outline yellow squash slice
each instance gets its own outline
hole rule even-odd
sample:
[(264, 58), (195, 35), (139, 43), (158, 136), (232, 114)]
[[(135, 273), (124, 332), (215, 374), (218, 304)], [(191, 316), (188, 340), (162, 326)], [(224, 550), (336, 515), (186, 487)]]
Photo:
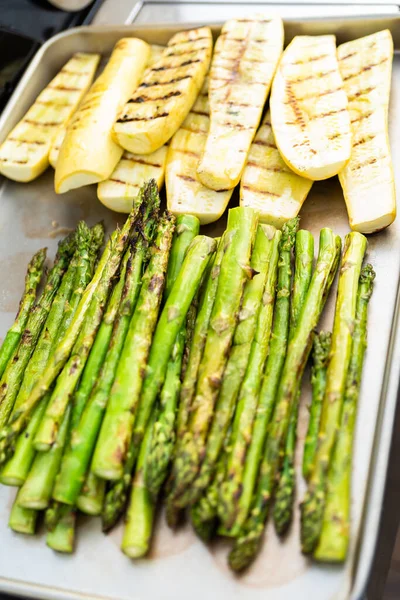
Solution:
[(92, 82), (100, 58), (100, 54), (93, 54), (77, 53), (66, 63), (62, 69), (37, 98), (35, 102), (23, 118), (10, 133), (0, 148), (0, 172), (7, 177), (17, 181), (26, 182), (34, 180), (49, 166), (49, 154), (52, 143), (58, 132), (68, 120), (75, 110)]
[(233, 190), (215, 191), (206, 187), (200, 182), (197, 172), (198, 163), (206, 143), (209, 126), (208, 77), (206, 77), (203, 87), (191, 111), (180, 128), (171, 139), (167, 156), (166, 175), (167, 204), (168, 210), (177, 215), (188, 213), (195, 215), (199, 218), (201, 224), (211, 223), (219, 219), (224, 212), (230, 200)]
[(312, 180), (322, 180), (336, 175), (345, 165), (350, 157), (352, 140), (347, 98), (340, 73), (336, 53), (335, 37), (331, 34), (322, 36), (299, 36), (294, 38), (282, 55), (272, 87), (270, 103), (272, 126), (277, 146), (283, 158), (290, 168), (299, 174)]
[(201, 183), (214, 190), (233, 189), (239, 182), (249, 149), (258, 127), (276, 68), (283, 49), (284, 35), (282, 20), (278, 18), (268, 19), (261, 17), (248, 19), (229, 20), (224, 26), (216, 44), (210, 72), (209, 96), (211, 117), (210, 128), (204, 153), (198, 166), (198, 173)]
[(117, 115), (140, 81), (149, 58), (150, 46), (137, 38), (123, 38), (117, 43), (103, 72), (97, 79), (68, 125), (66, 136), (61, 147), (55, 174), (55, 188), (57, 193), (63, 193), (69, 190), (108, 179), (122, 155), (123, 150), (112, 139), (111, 131)]
[(312, 181), (302, 177), (291, 171), (282, 158), (276, 146), (270, 120), (270, 111), (268, 111), (261, 125), (251, 146), (241, 181), (240, 190), (240, 205), (256, 209), (259, 213), (260, 221), (281, 228), (284, 223), (297, 216), (312, 186)]
[[(155, 179), (160, 190), (164, 183), (167, 146), (163, 145), (160, 149), (149, 155), (137, 155), (124, 151), (121, 159), (115, 168), (109, 179), (103, 181), (98, 184), (97, 193), (99, 200), (107, 207), (117, 212), (129, 213), (132, 208), (133, 199), (137, 196), (140, 188), (151, 178)], [(148, 71), (160, 58), (166, 46), (151, 45), (151, 51), (144, 77), (147, 75)]]
[(114, 126), (114, 138), (124, 149), (137, 154), (150, 154), (165, 144), (178, 129), (186, 117), (200, 90), (209, 67), (212, 50), (212, 39), (211, 30), (207, 27), (182, 32), (172, 37), (160, 60), (154, 65), (126, 104)]
[(343, 44), (338, 49), (339, 65), (349, 103), (349, 109), (353, 133), (353, 146), (350, 160), (339, 174), (339, 179), (342, 186), (347, 207), (351, 228), (362, 233), (373, 233), (390, 225), (396, 217), (396, 201), (394, 177), (388, 134), (388, 112), (393, 54), (393, 43), (391, 33), (386, 30), (369, 36)]
[(114, 211), (124, 213), (129, 213), (132, 208), (133, 200), (137, 195), (141, 187), (151, 178), (155, 179), (159, 189), (163, 186), (164, 181), (167, 151), (167, 146), (165, 145), (150, 155), (136, 155), (125, 151), (121, 159), (114, 170), (110, 178), (98, 184), (97, 194), (100, 201), (106, 206)]
[[(60, 149), (65, 137), (68, 123), (67, 123), (62, 127), (60, 128), (53, 142), (50, 150), (49, 159), (50, 164), (55, 170), (56, 166)], [(166, 46), (156, 45), (150, 45), (150, 55), (148, 60), (147, 67), (153, 66), (160, 58)]]

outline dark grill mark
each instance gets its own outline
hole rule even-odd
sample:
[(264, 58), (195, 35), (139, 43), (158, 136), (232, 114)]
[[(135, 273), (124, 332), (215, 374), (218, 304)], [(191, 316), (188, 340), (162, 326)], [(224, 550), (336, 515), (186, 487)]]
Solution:
[(307, 81), (324, 77), (337, 72), (334, 68), (333, 70), (324, 72), (322, 73), (316, 73), (301, 77), (296, 78), (291, 80), (291, 83), (300, 83), (304, 81)]
[(43, 141), (33, 141), (9, 137), (8, 140), (13, 142), (30, 145), (46, 145), (47, 142)]
[(375, 86), (370, 86), (370, 87), (363, 89), (357, 92), (348, 98), (349, 102), (350, 102), (360, 97), (361, 96), (368, 94), (376, 88)]
[(153, 98), (149, 96), (144, 95), (128, 100), (128, 104), (131, 103), (141, 103), (149, 101), (150, 102), (163, 101), (173, 97), (181, 96), (182, 92), (178, 90), (176, 91), (172, 91), (167, 94), (161, 96), (153, 97)]
[(164, 85), (168, 85), (180, 82), (181, 81), (187, 79), (189, 79), (193, 76), (189, 75), (186, 75), (181, 77), (175, 78), (165, 82), (144, 82), (140, 85), (138, 89), (142, 88), (146, 88)]
[(150, 70), (154, 72), (166, 71), (179, 69), (179, 68), (191, 65), (192, 64), (203, 62), (199, 59), (195, 59), (193, 60), (187, 60), (175, 66), (167, 66), (155, 67), (151, 69)]
[(196, 179), (192, 177), (191, 176), (178, 174), (177, 176), (185, 181), (192, 182), (196, 182)]
[(253, 127), (245, 126), (239, 123), (235, 123), (227, 121), (221, 124), (222, 126), (231, 127), (235, 129), (242, 130), (242, 131), (247, 130), (251, 130), (255, 129)]
[(28, 162), (28, 160), (27, 159), (21, 160), (16, 160), (4, 158), (0, 158), (0, 162), (5, 162), (19, 164), (27, 164)]
[(144, 159), (135, 158), (131, 158), (126, 156), (123, 156), (123, 160), (126, 160), (140, 164), (149, 166), (157, 168), (159, 168), (163, 166), (157, 163), (155, 163), (149, 162)]
[(207, 40), (211, 39), (207, 36), (204, 36), (200, 37), (189, 39), (183, 41), (179, 41), (175, 43), (169, 44), (168, 45), (169, 48), (172, 48), (178, 45), (182, 45), (189, 44), (196, 42), (200, 40)]
[(372, 111), (369, 112), (364, 114), (359, 117), (356, 118), (351, 120), (351, 122), (352, 124), (358, 122), (359, 122), (365, 119), (370, 117), (373, 113)]
[(333, 140), (339, 137), (341, 137), (341, 132), (338, 132), (329, 136), (328, 137), (329, 140)]
[(352, 52), (348, 54), (341, 58), (340, 57), (340, 62), (348, 59), (358, 54), (356, 53), (358, 52)]
[(275, 144), (271, 143), (261, 140), (255, 140), (253, 143), (253, 144), (267, 147), (274, 149), (276, 149), (277, 148)]
[(25, 122), (32, 125), (37, 126), (51, 127), (58, 126), (62, 125), (64, 123), (62, 121), (56, 122), (58, 121), (41, 122), (36, 120), (28, 119), (24, 119), (24, 123)]
[(191, 109), (191, 113), (197, 115), (204, 116), (208, 117), (209, 115), (209, 113), (204, 111), (192, 110)]
[[(337, 87), (339, 88), (334, 88), (326, 90), (327, 91), (313, 93), (302, 97), (298, 99), (299, 102), (316, 98), (336, 93), (342, 91), (342, 87)], [(285, 104), (287, 103), (286, 101)]]
[(312, 120), (329, 117), (335, 115), (335, 114), (339, 114), (347, 111), (346, 107), (341, 109), (334, 110), (324, 113), (322, 113), (313, 117), (309, 120)]
[(242, 185), (242, 189), (261, 194), (266, 195), (277, 197), (280, 197), (280, 195), (267, 190), (261, 190), (253, 186), (247, 185)]
[(77, 87), (67, 86), (58, 85), (54, 85), (56, 86), (48, 86), (48, 89), (58, 90), (59, 91), (81, 91), (81, 88)]
[(200, 158), (200, 154), (198, 153), (187, 150), (183, 150), (177, 149), (174, 151), (185, 155), (191, 156), (195, 158)]
[(180, 52), (173, 52), (175, 51), (169, 52), (167, 52), (163, 55), (166, 57), (176, 57), (186, 55), (191, 55), (208, 49), (208, 46), (201, 46), (197, 47), (193, 50), (184, 50)]
[(376, 137), (375, 134), (370, 134), (353, 143), (353, 147), (354, 147), (365, 144), (366, 143), (373, 140)]
[(347, 76), (342, 80), (347, 81), (358, 76), (364, 72), (368, 71), (382, 64), (388, 60), (387, 56), (376, 63), (372, 63), (364, 67), (358, 71)]
[(315, 57), (311, 57), (305, 60), (301, 60), (295, 61), (290, 64), (294, 65), (307, 64), (311, 62), (315, 62), (321, 60), (330, 56), (330, 54), (323, 54)]
[(156, 115), (148, 117), (130, 117), (127, 115), (125, 115), (121, 118), (116, 121), (120, 123), (133, 122), (150, 121), (165, 117), (166, 117), (170, 114), (167, 112), (163, 112), (163, 113)]
[(108, 180), (118, 184), (125, 185), (123, 186), (128, 185), (136, 188), (140, 187), (136, 184), (130, 183), (126, 181), (121, 180), (116, 178), (111, 178)]
[(375, 158), (370, 158), (354, 167), (350, 170), (354, 171), (358, 170), (367, 166), (371, 164), (375, 164), (378, 160), (382, 160), (384, 158), (382, 157), (378, 158), (374, 157)]

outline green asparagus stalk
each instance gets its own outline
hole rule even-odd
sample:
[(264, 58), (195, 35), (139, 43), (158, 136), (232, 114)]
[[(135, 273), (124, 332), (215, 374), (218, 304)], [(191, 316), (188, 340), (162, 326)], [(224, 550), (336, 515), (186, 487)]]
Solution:
[[(258, 369), (254, 369), (250, 382), (259, 394), (249, 394), (249, 409), (253, 415), (254, 423), (249, 419), (245, 428), (240, 430), (236, 427), (225, 480), (220, 489), (219, 515), (224, 526), (227, 530), (231, 529), (237, 518), (241, 525), (245, 510), (246, 514), (251, 500), (266, 433), (266, 428), (269, 422), (275, 399), (281, 373), (286, 354), (290, 313), (291, 254), (299, 221), (297, 219), (284, 225), (279, 246), (279, 255), (276, 296), (273, 327), (269, 351), (269, 356), (266, 364), (263, 384), (261, 386), (262, 372), (264, 363), (260, 362)], [(243, 402), (247, 403), (247, 395), (243, 395)], [(265, 351), (262, 358), (266, 359)]]
[[(50, 359), (51, 353), (64, 335), (75, 312), (80, 299), (92, 276), (94, 258), (97, 254), (103, 238), (104, 230), (101, 224), (96, 225), (92, 230), (88, 229), (84, 222), (78, 224), (76, 235), (76, 250), (61, 284), (54, 301), (36, 349), (27, 367), (21, 388), (16, 400), (14, 410), (18, 409), (27, 399), (31, 391)], [(50, 398), (48, 393), (39, 403), (34, 411), (26, 429), (18, 437), (13, 455), (4, 467), (0, 480), (4, 483), (10, 485), (22, 485), (28, 475), (35, 453), (33, 446), (33, 440), (40, 422)]]
[(221, 388), (207, 440), (205, 456), (198, 475), (186, 492), (177, 501), (178, 506), (183, 506), (196, 501), (212, 479), (217, 461), (233, 415), (238, 397), (239, 396), (234, 428), (238, 428), (244, 403), (250, 398), (256, 403), (257, 393), (252, 394), (253, 389), (250, 384), (254, 370), (266, 355), (271, 329), (275, 289), (277, 260), (280, 235), (271, 226), (259, 225), (251, 259), (251, 266), (257, 274), (245, 286), (238, 324), (235, 332), (228, 362), (225, 370)]
[(206, 341), (208, 329), (218, 284), (220, 269), (225, 250), (224, 235), (219, 242), (216, 254), (209, 268), (209, 274), (206, 272), (207, 277), (203, 293), (201, 295), (193, 333), (191, 346), (184, 377), (181, 388), (177, 421), (177, 438), (180, 439), (185, 432), (189, 418), (190, 410), (195, 393), (198, 372)]
[[(208, 487), (204, 490), (202, 495), (191, 508), (190, 515), (192, 524), (197, 535), (205, 542), (209, 541), (216, 529), (218, 518), (219, 490), (224, 480), (229, 452), (224, 448), (220, 453), (216, 467), (214, 476)], [(230, 430), (225, 438), (230, 439)]]
[(54, 265), (50, 272), (45, 288), (38, 301), (31, 311), (19, 344), (0, 381), (0, 428), (4, 427), (12, 410), (23, 379), (26, 368), (33, 352), (51, 307), (53, 300), (58, 289), (74, 248), (74, 236), (69, 236), (60, 243)]
[(76, 503), (79, 510), (84, 513), (93, 516), (97, 516), (101, 515), (106, 489), (106, 481), (96, 476), (93, 472), (89, 470)]
[(77, 340), (92, 300), (98, 290), (99, 284), (107, 281), (111, 282), (112, 278), (117, 270), (129, 238), (132, 226), (136, 220), (140, 209), (140, 203), (137, 203), (128, 217), (122, 230), (112, 237), (105, 249), (96, 269), (95, 274), (83, 294), (65, 335), (52, 355), (51, 359), (40, 379), (36, 384), (29, 397), (14, 413), (9, 423), (0, 430), (0, 464), (4, 462), (7, 448), (12, 444), (15, 438), (26, 425), (35, 407), (38, 403), (50, 389), (64, 366)]
[(217, 291), (211, 317), (203, 356), (200, 367), (195, 399), (188, 429), (178, 445), (172, 473), (173, 479), (171, 498), (178, 498), (191, 484), (196, 476), (205, 451), (206, 439), (223, 376), (239, 315), (241, 300), (246, 280), (254, 275), (250, 265), (250, 259), (257, 229), (257, 213), (251, 209), (241, 207), (229, 210), (228, 224), (224, 240), (226, 249), (221, 265)]
[(118, 280), (111, 293), (104, 316), (100, 325), (82, 375), (77, 391), (74, 396), (74, 419), (71, 425), (73, 430), (77, 426), (84, 407), (95, 384), (104, 361), (107, 354), (114, 324), (124, 288), (127, 265), (131, 255), (131, 249), (128, 248), (122, 261)]
[(161, 221), (157, 233), (154, 252), (144, 275), (141, 290), (117, 368), (114, 382), (111, 391), (95, 451), (93, 461), (93, 470), (97, 475), (106, 479), (118, 479), (122, 476), (124, 460), (129, 444), (143, 380), (143, 376), (154, 330), (157, 320), (165, 279), (174, 226), (174, 220), (167, 214)]
[(164, 298), (167, 299), (170, 293), (181, 268), (187, 250), (193, 240), (199, 233), (200, 223), (198, 217), (191, 215), (181, 215), (177, 217), (175, 233), (168, 264), (168, 268), (164, 294)]
[(69, 406), (66, 412), (57, 435), (56, 442), (48, 452), (44, 453), (40, 452), (36, 455), (27, 478), (20, 490), (18, 497), (19, 505), (24, 508), (32, 508), (36, 510), (44, 509), (48, 506), (51, 496), (55, 479), (58, 472), (70, 424), (71, 414), (71, 407)]
[(346, 378), (351, 356), (352, 338), (356, 310), (357, 292), (362, 262), (367, 246), (367, 240), (363, 235), (357, 232), (352, 232), (346, 236), (344, 251), (341, 264), (330, 357), (327, 372), (326, 389), (322, 408), (318, 443), (313, 466), (306, 495), (301, 508), (301, 539), (303, 552), (307, 554), (314, 551), (318, 542), (321, 532), (326, 496), (326, 485), (328, 470), (339, 424), (346, 382)]
[(150, 351), (146, 375), (141, 395), (138, 413), (136, 417), (131, 443), (128, 448), (122, 478), (112, 485), (106, 496), (103, 514), (103, 529), (106, 530), (113, 526), (118, 519), (126, 502), (127, 491), (130, 485), (132, 470), (155, 402), (164, 382), (168, 363), (175, 340), (184, 323), (187, 312), (197, 292), (211, 256), (215, 250), (216, 244), (214, 240), (205, 236), (197, 236), (193, 241), (187, 252), (181, 269), (164, 307), (157, 325)]
[[(147, 477), (146, 484), (155, 498), (157, 497), (159, 490), (167, 475), (168, 469), (175, 443), (175, 427), (177, 406), (181, 385), (181, 376), (182, 364), (185, 346), (187, 328), (185, 323), (180, 331), (174, 344), (167, 368), (164, 385), (161, 391), (159, 406), (157, 410), (157, 419), (153, 426), (152, 442), (148, 455), (148, 464), (146, 470)], [(176, 229), (169, 260), (164, 298), (167, 299), (182, 266), (183, 260), (189, 246), (199, 231), (199, 220), (191, 215), (182, 215), (177, 217)]]
[[(300, 394), (300, 388), (297, 393), (297, 398), (292, 410), (287, 437), (282, 471), (280, 475), (277, 489), (273, 514), (276, 531), (279, 535), (283, 535), (288, 529), (292, 520), (293, 508), (295, 493), (295, 468), (294, 464), (295, 456), (297, 428)], [(301, 230), (296, 233), (295, 256), (295, 270), (292, 290), (291, 307), (290, 337), (294, 334), (302, 308), (303, 308), (309, 285), (311, 280), (314, 255), (314, 239), (311, 233), (305, 230)]]
[(38, 515), (39, 515), (38, 511), (31, 509), (26, 509), (19, 506), (18, 499), (18, 493), (15, 499), (11, 510), (8, 524), (11, 529), (16, 532), (25, 534), (30, 535), (34, 535), (36, 527), (37, 519)]
[(121, 548), (124, 553), (131, 558), (139, 558), (147, 554), (150, 544), (153, 527), (155, 504), (154, 499), (146, 483), (147, 477), (147, 470), (149, 463), (149, 455), (157, 412), (155, 408), (151, 417), (144, 437), (139, 452), (136, 471), (133, 482), (126, 524), (124, 530), (123, 538)]
[(346, 558), (349, 541), (350, 525), (350, 495), (354, 429), (355, 425), (365, 351), (367, 346), (367, 326), (368, 304), (372, 294), (375, 273), (371, 265), (367, 264), (361, 272), (357, 295), (355, 323), (352, 348), (341, 417), (341, 425), (338, 431), (332, 460), (329, 469), (327, 488), (327, 496), (321, 534), (314, 556), (318, 561), (329, 562), (343, 562)]
[(307, 294), (305, 303), (300, 315), (298, 324), (288, 346), (287, 354), (284, 364), (278, 388), (276, 402), (273, 415), (271, 419), (257, 483), (249, 516), (242, 528), (229, 557), (229, 564), (233, 570), (241, 570), (248, 566), (258, 552), (274, 489), (289, 425), (291, 410), (296, 398), (299, 384), (311, 349), (314, 330), (318, 323), (326, 295), (326, 288), (332, 280), (330, 273), (335, 262), (336, 252), (336, 238), (330, 229), (321, 229), (318, 259)]
[[(67, 504), (74, 504), (78, 499), (92, 455), (117, 367), (128, 330), (133, 311), (134, 311), (140, 290), (140, 284), (143, 266), (146, 259), (147, 246), (151, 239), (154, 222), (158, 209), (146, 216), (149, 221), (144, 229), (145, 238), (140, 234), (136, 241), (136, 249), (128, 264), (122, 298), (117, 304), (118, 311), (115, 321), (107, 354), (96, 383), (81, 417), (73, 432), (70, 445), (64, 457), (54, 492), (54, 497), (58, 500)], [(95, 477), (92, 473), (91, 478), (93, 484)]]
[(308, 429), (305, 441), (302, 470), (304, 478), (308, 481), (313, 465), (318, 441), (318, 437), (322, 407), (326, 384), (326, 375), (331, 343), (331, 332), (322, 332), (315, 337), (313, 352), (313, 364), (311, 374), (312, 396)]
[(55, 528), (47, 533), (46, 540), (47, 546), (56, 551), (63, 553), (72, 553), (74, 549), (75, 538), (76, 518), (77, 514), (75, 509), (69, 506), (62, 506), (61, 515)]
[(46, 257), (46, 249), (40, 249), (33, 257), (29, 263), (25, 280), (25, 285), (24, 292), (19, 305), (19, 309), (14, 322), (5, 337), (0, 349), (0, 378), (1, 378), (11, 357), (16, 349), (19, 343), (35, 301), (37, 288), (42, 277), (44, 264)]

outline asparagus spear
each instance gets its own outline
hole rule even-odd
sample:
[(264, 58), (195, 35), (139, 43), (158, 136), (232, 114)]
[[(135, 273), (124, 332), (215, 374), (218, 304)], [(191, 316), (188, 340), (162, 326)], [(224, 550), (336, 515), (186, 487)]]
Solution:
[[(294, 465), (296, 445), (296, 436), (300, 395), (300, 388), (297, 393), (297, 399), (292, 410), (287, 437), (282, 471), (277, 488), (273, 514), (276, 531), (282, 536), (287, 530), (292, 520), (293, 505), (295, 493), (295, 469)], [(290, 337), (292, 336), (296, 328), (301, 311), (303, 307), (311, 279), (314, 255), (314, 240), (312, 234), (305, 230), (301, 230), (296, 233), (295, 256), (295, 269), (291, 302)]]
[(190, 409), (194, 397), (199, 367), (202, 357), (207, 336), (208, 329), (218, 284), (221, 263), (225, 250), (224, 236), (219, 240), (217, 251), (213, 260), (209, 268), (209, 274), (206, 272), (207, 277), (203, 293), (201, 294), (198, 311), (194, 328), (191, 346), (184, 377), (181, 388), (177, 421), (177, 438), (180, 439), (185, 433), (189, 417)]
[(44, 264), (46, 257), (46, 249), (40, 249), (33, 257), (29, 263), (25, 280), (25, 284), (24, 293), (21, 299), (15, 321), (8, 331), (0, 348), (0, 378), (1, 378), (11, 357), (19, 344), (22, 334), (26, 326), (28, 319), (36, 298), (36, 291), (42, 277)]
[(165, 279), (174, 226), (174, 220), (167, 214), (160, 222), (155, 243), (155, 249), (143, 278), (141, 290), (117, 368), (114, 382), (111, 391), (95, 451), (93, 461), (93, 470), (97, 475), (106, 479), (117, 479), (122, 476), (123, 463), (129, 444), (138, 403), (148, 354), (158, 315)]
[(330, 361), (328, 365), (326, 387), (322, 410), (318, 443), (313, 466), (306, 495), (301, 508), (301, 539), (303, 552), (308, 554), (315, 550), (321, 532), (326, 496), (326, 486), (327, 474), (338, 427), (343, 403), (343, 398), (350, 359), (357, 297), (357, 292), (362, 262), (367, 246), (367, 241), (365, 237), (357, 232), (352, 232), (346, 236), (339, 281), (331, 348)]
[(31, 509), (26, 509), (19, 506), (18, 501), (18, 494), (17, 494), (13, 503), (10, 514), (8, 525), (12, 530), (18, 533), (22, 533), (28, 535), (34, 535), (36, 528), (37, 520), (39, 513), (38, 511)]
[(60, 517), (56, 526), (53, 530), (48, 531), (46, 538), (46, 542), (47, 546), (56, 551), (64, 553), (72, 553), (74, 548), (76, 520), (76, 509), (68, 506), (63, 506), (62, 508)]
[(181, 269), (164, 307), (158, 323), (156, 329), (148, 360), (147, 371), (141, 395), (138, 413), (135, 422), (132, 439), (127, 452), (122, 478), (112, 485), (106, 496), (103, 514), (103, 529), (107, 530), (114, 525), (118, 519), (125, 504), (127, 492), (130, 484), (132, 470), (136, 460), (137, 452), (142, 440), (156, 399), (164, 382), (168, 363), (176, 337), (182, 326), (191, 303), (199, 287), (211, 255), (214, 253), (216, 244), (214, 240), (205, 236), (197, 236), (193, 241), (187, 252)]
[(153, 526), (155, 503), (146, 483), (150, 448), (156, 420), (157, 411), (154, 409), (144, 436), (139, 452), (136, 471), (133, 482), (131, 496), (121, 548), (124, 553), (131, 558), (139, 558), (145, 555), (148, 551), (150, 544)]
[[(76, 235), (76, 250), (56, 296), (37, 347), (28, 365), (20, 391), (16, 400), (14, 410), (18, 409), (26, 400), (49, 360), (55, 347), (63, 337), (75, 312), (85, 288), (92, 276), (94, 259), (102, 243), (104, 232), (103, 224), (98, 224), (89, 230), (84, 222), (78, 224)], [(35, 454), (33, 446), (33, 440), (51, 395), (47, 394), (39, 403), (35, 409), (25, 431), (20, 434), (17, 441), (14, 454), (4, 467), (1, 477), (1, 481), (9, 485), (22, 485), (27, 476)]]
[(38, 510), (47, 508), (50, 500), (54, 482), (60, 466), (63, 451), (67, 437), (71, 416), (71, 407), (69, 406), (65, 414), (57, 435), (56, 441), (50, 450), (44, 453), (40, 452), (36, 454), (30, 471), (25, 482), (22, 486), (19, 493), (18, 500), (19, 505), (24, 508), (32, 508)]
[(76, 502), (78, 510), (88, 515), (97, 516), (101, 515), (106, 489), (106, 481), (96, 476), (93, 472), (89, 470)]
[(118, 267), (129, 238), (132, 225), (136, 221), (140, 207), (139, 202), (134, 207), (121, 231), (111, 238), (104, 251), (93, 278), (83, 294), (76, 311), (65, 335), (58, 345), (50, 361), (40, 379), (36, 384), (29, 398), (16, 410), (7, 426), (0, 429), (0, 465), (5, 459), (7, 449), (18, 434), (25, 426), (35, 407), (41, 399), (49, 390), (65, 364), (77, 339), (88, 309), (100, 283), (106, 280), (111, 281)]
[(300, 315), (298, 324), (290, 341), (279, 384), (273, 418), (271, 419), (259, 474), (257, 486), (255, 491), (250, 514), (241, 530), (234, 547), (229, 557), (229, 564), (233, 570), (241, 570), (248, 566), (258, 552), (276, 480), (276, 476), (280, 466), (282, 451), (289, 425), (291, 410), (296, 397), (299, 383), (311, 348), (313, 337), (313, 332), (319, 320), (326, 294), (326, 288), (332, 280), (330, 273), (335, 262), (336, 252), (336, 238), (330, 229), (321, 229), (318, 259), (307, 294), (305, 303)]
[[(48, 452), (39, 452), (36, 456), (29, 474), (21, 489), (19, 500), (21, 507), (42, 509), (48, 506), (60, 467), (65, 448), (69, 441), (70, 433), (79, 421), (87, 395), (86, 389), (93, 376), (93, 370), (98, 371), (100, 366), (97, 360), (93, 360), (91, 366), (92, 372), (83, 376), (81, 384), (86, 388), (73, 407), (69, 405), (61, 423), (60, 429), (57, 433), (56, 441)], [(111, 295), (106, 315), (108, 328), (110, 320), (115, 318), (115, 309), (119, 304), (123, 289), (127, 262), (130, 256), (129, 249), (125, 255), (121, 268), (120, 278)]]
[(326, 384), (326, 374), (331, 344), (331, 332), (322, 332), (315, 337), (313, 352), (313, 364), (311, 373), (312, 395), (309, 424), (305, 442), (303, 458), (303, 465), (302, 469), (304, 478), (308, 480), (311, 472), (316, 452), (322, 407)]
[(343, 562), (346, 558), (349, 541), (350, 525), (350, 494), (354, 429), (356, 420), (358, 400), (360, 389), (364, 356), (367, 345), (367, 324), (368, 304), (372, 294), (375, 273), (371, 265), (367, 264), (361, 271), (357, 295), (357, 300), (352, 349), (346, 384), (342, 413), (340, 419), (341, 424), (338, 432), (328, 476), (326, 502), (320, 539), (313, 556), (319, 561)]
[(74, 236), (69, 236), (60, 243), (54, 265), (49, 274), (45, 288), (38, 301), (31, 311), (19, 344), (4, 372), (0, 382), (0, 428), (4, 427), (13, 408), (15, 400), (20, 388), (25, 371), (51, 307), (53, 300), (69, 262), (74, 248)]
[[(129, 260), (121, 302), (117, 300), (115, 305), (118, 309), (107, 354), (98, 378), (82, 415), (72, 434), (71, 443), (64, 457), (54, 492), (54, 497), (60, 501), (69, 504), (74, 504), (78, 499), (95, 445), (109, 395), (132, 315), (139, 295), (142, 270), (145, 262), (148, 245), (152, 240), (154, 225), (158, 212), (158, 206), (145, 214), (145, 226), (140, 226), (141, 231), (136, 240), (136, 250)], [(91, 477), (92, 485), (88, 488), (88, 492), (92, 489), (95, 477), (93, 473)], [(85, 502), (82, 498), (81, 503)]]
[[(161, 391), (159, 406), (157, 410), (157, 418), (153, 426), (152, 440), (148, 455), (148, 464), (146, 470), (146, 484), (155, 498), (167, 475), (167, 471), (175, 444), (175, 428), (177, 404), (181, 385), (181, 374), (186, 335), (186, 322), (180, 331), (174, 344), (167, 368), (164, 385)], [(186, 251), (199, 231), (199, 222), (197, 218), (190, 215), (182, 215), (177, 217), (177, 224), (174, 239), (172, 244), (167, 274), (166, 286), (164, 296), (166, 300), (180, 271)]]
[(168, 264), (168, 268), (164, 293), (164, 298), (167, 299), (170, 293), (182, 266), (183, 261), (188, 248), (193, 240), (199, 233), (200, 223), (198, 218), (193, 215), (178, 215), (176, 222), (176, 228)]
[(253, 273), (250, 266), (250, 258), (257, 228), (257, 214), (251, 209), (241, 207), (229, 210), (228, 224), (224, 240), (226, 249), (221, 265), (217, 291), (211, 317), (203, 356), (200, 367), (195, 399), (188, 429), (178, 445), (173, 470), (172, 498), (178, 498), (193, 481), (198, 471), (205, 449), (206, 439), (222, 379), (239, 314), (241, 300), (246, 279), (252, 277)]
[[(230, 445), (230, 452), (225, 480), (220, 489), (220, 517), (224, 526), (228, 529), (233, 525), (237, 513), (237, 509), (248, 446), (252, 438), (254, 420), (256, 413), (258, 396), (254, 394), (241, 394), (237, 408), (233, 425), (232, 438)], [(291, 268), (291, 253), (294, 245), (299, 219), (296, 218), (283, 225), (279, 251), (278, 281), (277, 292), (277, 303), (286, 305), (285, 335), (287, 330), (290, 300)], [(257, 375), (261, 373), (257, 370)]]
[(212, 479), (217, 461), (235, 409), (236, 401), (239, 396), (234, 428), (238, 427), (244, 402), (251, 398), (256, 402), (258, 392), (252, 393), (253, 389), (250, 384), (253, 378), (253, 372), (266, 355), (272, 321), (280, 231), (278, 235), (273, 227), (259, 224), (251, 260), (251, 266), (258, 274), (246, 283), (237, 327), (235, 333), (229, 359), (225, 370), (221, 388), (207, 441), (205, 456), (198, 475), (192, 485), (176, 502), (180, 507), (196, 501)]

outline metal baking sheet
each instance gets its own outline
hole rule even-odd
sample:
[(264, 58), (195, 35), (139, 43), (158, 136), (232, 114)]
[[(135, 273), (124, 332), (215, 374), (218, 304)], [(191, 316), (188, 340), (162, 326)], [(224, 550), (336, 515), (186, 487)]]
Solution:
[[(398, 334), (398, 290), (400, 267), (400, 219), (389, 229), (369, 238), (369, 257), (377, 270), (377, 281), (370, 309), (369, 339), (357, 425), (352, 498), (352, 541), (347, 564), (337, 567), (312, 564), (300, 554), (298, 510), (289, 536), (282, 542), (276, 538), (272, 526), (268, 526), (263, 549), (255, 564), (244, 576), (236, 577), (230, 573), (226, 565), (227, 546), (222, 542), (206, 548), (187, 527), (176, 533), (169, 531), (161, 514), (158, 522), (150, 556), (134, 564), (120, 552), (121, 527), (107, 536), (101, 535), (99, 520), (82, 518), (79, 523), (76, 553), (71, 556), (57, 555), (46, 547), (43, 536), (29, 537), (15, 534), (6, 527), (15, 492), (12, 488), (0, 487), (0, 590), (41, 599), (106, 598), (116, 600), (183, 600), (190, 599), (279, 600), (339, 600), (361, 598), (365, 588), (375, 545), (383, 494), (400, 370), (400, 338)], [(0, 181), (0, 331), (4, 333), (12, 321), (22, 289), (25, 267), (32, 253), (45, 244), (54, 255), (57, 237), (83, 219), (91, 223), (103, 218), (110, 231), (121, 218), (106, 209), (97, 201), (95, 187), (85, 188), (57, 197), (53, 190), (53, 171), (49, 171), (31, 184), (18, 184), (4, 179)], [(156, 27), (124, 26), (80, 28), (61, 34), (44, 45), (32, 62), (0, 120), (0, 142), (23, 115), (39, 92), (75, 51), (97, 51), (106, 56), (120, 37), (130, 35), (141, 37), (152, 43), (166, 43), (171, 35), (186, 25)], [(342, 236), (348, 232), (348, 221), (341, 191), (337, 179), (316, 183), (301, 212), (302, 226), (311, 229), (316, 235), (321, 227), (330, 226)], [(396, 48), (400, 50), (400, 18), (381, 18), (368, 19), (314, 20), (285, 20), (286, 43), (296, 34), (336, 33), (339, 43), (389, 27), (392, 32)], [(400, 122), (395, 117), (400, 107), (400, 57), (396, 53), (393, 68), (393, 81), (389, 122), (394, 164), (400, 163)], [(305, 434), (309, 385), (304, 383), (298, 438), (303, 439)], [(333, 292), (324, 314), (322, 327), (331, 327), (334, 297)], [(222, 222), (203, 229), (214, 235), (223, 227)], [(304, 492), (303, 482), (299, 479), (297, 501)]]

